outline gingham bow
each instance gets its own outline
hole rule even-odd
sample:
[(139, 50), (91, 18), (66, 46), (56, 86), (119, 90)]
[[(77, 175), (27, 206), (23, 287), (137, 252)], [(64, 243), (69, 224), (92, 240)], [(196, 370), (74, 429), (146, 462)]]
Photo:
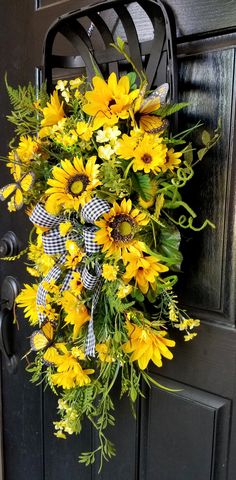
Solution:
[[(110, 210), (110, 205), (105, 201), (96, 197), (91, 200), (82, 208), (81, 213), (82, 220), (86, 223), (82, 227), (82, 234), (75, 235), (70, 233), (65, 237), (60, 236), (59, 226), (64, 220), (64, 216), (50, 215), (41, 204), (37, 204), (30, 217), (31, 222), (36, 225), (42, 227), (46, 227), (49, 229), (42, 234), (44, 252), (51, 255), (60, 254), (59, 260), (51, 269), (39, 285), (36, 301), (37, 307), (42, 306), (46, 306), (46, 298), (47, 292), (43, 286), (44, 281), (48, 282), (53, 279), (57, 281), (61, 275), (61, 265), (65, 264), (66, 256), (66, 240), (70, 239), (75, 241), (79, 240), (83, 242), (83, 246), (87, 256), (99, 252), (101, 248), (94, 240), (97, 228), (94, 224), (99, 217)], [(76, 269), (81, 275), (81, 280), (85, 288), (89, 290), (94, 290), (91, 308), (91, 316), (88, 327), (88, 331), (86, 345), (86, 355), (95, 356), (95, 338), (93, 324), (94, 311), (98, 301), (102, 283), (101, 276), (101, 267), (97, 262), (95, 265), (95, 271), (91, 273), (82, 260)], [(69, 270), (64, 279), (61, 287), (61, 291), (67, 290), (73, 275), (74, 270)], [(40, 324), (44, 321), (46, 317), (44, 313), (38, 311), (38, 316)]]

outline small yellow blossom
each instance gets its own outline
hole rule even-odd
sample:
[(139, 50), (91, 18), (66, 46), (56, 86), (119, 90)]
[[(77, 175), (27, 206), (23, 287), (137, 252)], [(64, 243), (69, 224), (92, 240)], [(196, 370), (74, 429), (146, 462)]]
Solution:
[(78, 89), (84, 82), (84, 80), (79, 77), (71, 80), (70, 80), (69, 84), (70, 83), (71, 90), (72, 89)]
[(77, 143), (78, 139), (77, 133), (73, 130), (71, 130), (67, 133), (61, 133), (59, 132), (55, 134), (55, 140), (59, 143), (66, 148), (71, 147)]
[(55, 309), (48, 303), (44, 306), (42, 305), (38, 305), (37, 308), (38, 312), (42, 313), (48, 320), (53, 321), (57, 321), (59, 316)]
[(56, 294), (59, 293), (60, 287), (55, 283), (56, 281), (55, 279), (51, 279), (49, 282), (45, 281), (42, 282), (42, 285), (45, 290), (50, 293)]
[(175, 306), (173, 303), (169, 303), (168, 307), (169, 309), (169, 318), (172, 322), (176, 322), (178, 321), (178, 317)]
[(27, 272), (32, 276), (35, 277), (40, 277), (40, 273), (34, 268), (30, 267), (26, 267)]
[(122, 299), (128, 296), (132, 291), (133, 290), (133, 286), (131, 285), (121, 285), (118, 290), (117, 295), (118, 298)]
[(70, 288), (72, 291), (74, 295), (79, 296), (81, 293), (84, 287), (83, 288), (83, 284), (81, 280), (81, 276), (79, 272), (73, 272), (73, 276), (71, 281), (70, 282)]
[(116, 280), (118, 271), (118, 267), (116, 266), (111, 265), (107, 263), (104, 263), (102, 269), (102, 274), (103, 278), (109, 281), (113, 281)]
[(116, 125), (112, 127), (107, 127), (102, 130), (99, 130), (97, 131), (96, 140), (98, 143), (106, 143), (110, 142), (112, 145), (116, 142), (118, 137), (121, 135), (121, 131), (119, 129), (117, 125)]
[(66, 250), (68, 251), (69, 255), (67, 255), (65, 265), (68, 269), (69, 268), (75, 269), (77, 266), (81, 261), (85, 254), (80, 248), (75, 241), (71, 240), (67, 240), (66, 243)]
[(97, 344), (96, 347), (96, 351), (98, 352), (98, 356), (101, 362), (104, 362), (111, 363), (115, 361), (115, 359), (109, 352), (109, 342), (105, 342), (107, 343)]
[(189, 329), (191, 330), (196, 327), (199, 327), (200, 323), (200, 320), (198, 319), (185, 318), (179, 323), (174, 326), (181, 331)]
[(111, 157), (114, 153), (114, 151), (112, 147), (108, 144), (107, 145), (101, 146), (98, 147), (98, 156), (102, 159), (106, 160), (110, 160)]
[(91, 138), (93, 133), (93, 129), (91, 125), (90, 125), (86, 122), (82, 121), (78, 121), (80, 122), (77, 122), (76, 130), (79, 137), (84, 140), (88, 142)]
[(66, 221), (61, 223), (60, 222), (59, 229), (60, 235), (63, 237), (67, 235), (67, 233), (71, 230), (72, 226), (71, 222), (70, 221)]
[(56, 85), (55, 89), (60, 91), (61, 92), (61, 96), (65, 99), (66, 103), (68, 103), (70, 99), (70, 95), (68, 87), (67, 89), (68, 81), (66, 80), (58, 80), (57, 84)]
[(190, 333), (192, 334), (188, 333), (187, 335), (184, 335), (184, 341), (186, 341), (186, 342), (191, 340), (198, 335), (196, 334), (198, 333)]

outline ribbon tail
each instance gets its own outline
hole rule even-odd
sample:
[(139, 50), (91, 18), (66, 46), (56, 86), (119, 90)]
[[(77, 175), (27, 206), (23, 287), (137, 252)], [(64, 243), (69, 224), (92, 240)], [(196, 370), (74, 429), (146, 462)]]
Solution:
[(86, 344), (85, 354), (92, 357), (95, 357), (95, 352), (96, 340), (94, 332), (94, 320), (93, 322), (94, 315), (94, 311), (98, 302), (103, 282), (100, 278), (97, 283), (96, 289), (93, 296), (91, 312), (91, 316), (88, 327), (88, 331), (87, 335)]
[(91, 314), (91, 318), (89, 322), (88, 329), (87, 337), (86, 341), (86, 345), (85, 354), (92, 357), (95, 357), (95, 349), (96, 341), (94, 332), (93, 317), (93, 310), (92, 308)]

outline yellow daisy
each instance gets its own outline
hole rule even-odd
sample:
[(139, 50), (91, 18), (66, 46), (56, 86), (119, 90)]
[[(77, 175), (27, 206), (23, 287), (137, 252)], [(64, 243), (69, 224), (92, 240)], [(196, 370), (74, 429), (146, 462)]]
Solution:
[(159, 137), (147, 134), (144, 134), (143, 139), (139, 143), (137, 147), (134, 152), (133, 169), (135, 171), (142, 170), (146, 173), (152, 172), (156, 174), (161, 171), (162, 167), (166, 161), (166, 157), (167, 147), (162, 143)]
[(132, 245), (138, 248), (141, 246), (140, 242), (133, 238), (140, 227), (147, 225), (149, 220), (145, 213), (141, 213), (137, 208), (132, 209), (132, 203), (130, 199), (129, 200), (123, 199), (120, 205), (115, 202), (108, 213), (104, 214), (103, 218), (97, 221), (96, 224), (99, 228), (95, 235), (95, 240), (99, 245), (103, 245), (102, 252), (106, 252), (106, 256), (110, 256), (113, 255), (120, 258)]
[(154, 283), (156, 278), (159, 274), (163, 272), (168, 271), (168, 267), (159, 263), (156, 257), (149, 255), (145, 255), (141, 252), (131, 247), (131, 252), (124, 255), (124, 258), (128, 263), (125, 274), (123, 276), (123, 280), (128, 283), (133, 277), (136, 282), (142, 293), (147, 294), (150, 284)]
[(36, 302), (36, 298), (37, 294), (38, 286), (37, 284), (29, 285), (24, 283), (24, 287), (16, 298), (16, 303), (20, 308), (24, 308), (24, 314), (26, 318), (28, 318), (31, 325), (36, 325), (38, 322), (38, 318)]
[(73, 340), (76, 339), (82, 326), (90, 320), (90, 315), (85, 305), (76, 297), (69, 291), (65, 291), (61, 300), (61, 304), (66, 314), (64, 321), (68, 324), (74, 325), (73, 334)]
[(128, 321), (127, 320), (126, 326), (128, 333), (129, 340), (123, 345), (123, 351), (126, 353), (131, 355), (130, 359), (132, 362), (137, 361), (140, 369), (145, 370), (150, 360), (152, 360), (158, 367), (162, 367), (162, 356), (168, 359), (172, 359), (173, 355), (167, 347), (175, 347), (175, 341), (165, 338), (168, 332), (161, 330), (155, 330), (149, 325), (143, 323), (142, 327)]
[(181, 162), (180, 157), (182, 156), (182, 152), (175, 152), (173, 148), (171, 148), (167, 151), (166, 156), (166, 162), (162, 167), (162, 171), (165, 172), (169, 169), (172, 173), (174, 169), (174, 168), (178, 168)]
[(44, 117), (42, 121), (41, 120), (41, 125), (44, 127), (51, 126), (58, 123), (61, 120), (65, 117), (65, 114), (63, 108), (63, 103), (64, 102), (60, 103), (58, 95), (58, 92), (55, 90), (51, 96), (50, 98), (50, 102), (47, 102), (47, 106), (42, 109), (43, 117)]
[(54, 167), (52, 171), (53, 178), (49, 179), (48, 182), (49, 188), (45, 191), (48, 198), (45, 205), (48, 212), (54, 214), (58, 214), (61, 209), (77, 210), (91, 199), (91, 192), (101, 183), (98, 179), (99, 167), (96, 163), (96, 156), (90, 157), (85, 165), (82, 158), (74, 157), (73, 162), (66, 159), (61, 161), (61, 167)]
[(35, 153), (37, 153), (39, 149), (40, 145), (39, 143), (40, 141), (33, 138), (29, 136), (22, 136), (24, 135), (20, 136), (20, 141), (18, 146), (16, 150), (16, 152), (21, 162), (25, 163), (29, 163), (32, 159)]
[(113, 71), (110, 75), (107, 82), (103, 79), (101, 77), (95, 76), (92, 81), (94, 88), (92, 91), (86, 93), (85, 96), (87, 102), (83, 107), (84, 112), (94, 117), (94, 125), (98, 128), (105, 124), (108, 125), (113, 125), (118, 122), (118, 119), (125, 119), (129, 117), (129, 109), (133, 101), (139, 95), (139, 89), (130, 92), (130, 84), (128, 76), (123, 76), (118, 81), (116, 75)]
[(56, 359), (57, 373), (51, 375), (52, 383), (65, 389), (69, 389), (78, 386), (83, 386), (88, 384), (92, 381), (89, 376), (94, 373), (94, 369), (83, 369), (81, 365), (78, 360), (81, 358), (80, 349), (74, 347), (70, 352), (64, 344), (63, 346), (62, 355), (58, 355)]

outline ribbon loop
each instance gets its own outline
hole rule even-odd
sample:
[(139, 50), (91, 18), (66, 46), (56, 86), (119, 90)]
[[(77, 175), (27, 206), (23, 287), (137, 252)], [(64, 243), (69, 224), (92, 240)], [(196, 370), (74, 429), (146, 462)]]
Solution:
[(87, 254), (91, 254), (99, 252), (101, 250), (101, 246), (99, 245), (95, 242), (95, 234), (97, 230), (97, 227), (93, 226), (84, 226), (83, 229), (84, 247)]
[(99, 198), (95, 197), (86, 204), (84, 206), (81, 211), (81, 215), (83, 219), (86, 223), (90, 223), (94, 224), (96, 220), (105, 213), (108, 213), (110, 209), (110, 206), (108, 202)]
[(59, 225), (62, 220), (62, 218), (58, 216), (52, 215), (46, 211), (44, 207), (40, 204), (37, 204), (33, 210), (33, 211), (30, 217), (29, 217), (31, 222), (36, 225), (43, 227), (52, 228), (56, 226), (57, 225)]
[(54, 227), (50, 231), (43, 233), (42, 238), (43, 245), (44, 249), (44, 252), (50, 255), (53, 255), (59, 253), (64, 253), (65, 251), (66, 238), (65, 237), (61, 237), (58, 227)]

